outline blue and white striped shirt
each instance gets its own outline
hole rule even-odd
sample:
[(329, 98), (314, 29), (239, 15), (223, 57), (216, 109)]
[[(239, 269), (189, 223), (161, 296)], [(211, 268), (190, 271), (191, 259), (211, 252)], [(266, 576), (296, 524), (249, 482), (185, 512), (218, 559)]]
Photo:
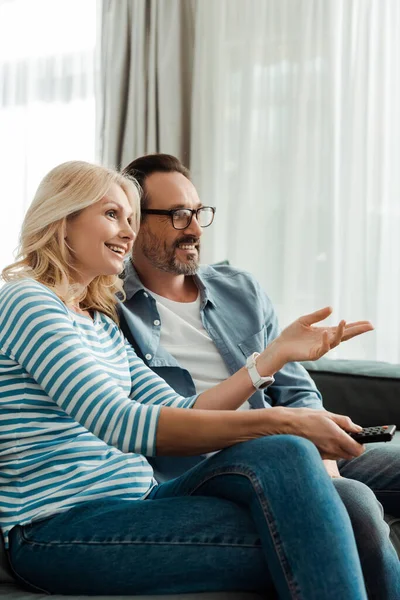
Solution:
[(197, 397), (182, 398), (139, 359), (123, 337), (116, 324), (104, 314), (96, 313), (93, 320), (69, 310), (61, 300), (46, 286), (28, 278), (4, 285), (0, 290), (0, 525), (7, 545), (7, 535), (13, 526), (44, 518), (83, 502), (106, 497), (133, 500), (144, 498), (155, 484), (152, 468), (143, 456), (155, 456), (157, 425), (161, 406), (190, 408)]

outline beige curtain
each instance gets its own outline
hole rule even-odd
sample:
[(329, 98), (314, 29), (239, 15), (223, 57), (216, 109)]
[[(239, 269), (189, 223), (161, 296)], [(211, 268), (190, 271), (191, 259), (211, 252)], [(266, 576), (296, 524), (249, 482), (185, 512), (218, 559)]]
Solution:
[(225, 260), (254, 274), (271, 296), (282, 324), (323, 305), (332, 304), (336, 310), (331, 321), (371, 319), (376, 330), (334, 350), (337, 357), (380, 360), (400, 363), (400, 171), (398, 167), (400, 155), (400, 0), (185, 0), (116, 0), (104, 2), (103, 39), (105, 73), (102, 160), (113, 165), (124, 165), (138, 155), (153, 151), (172, 152), (188, 166), (202, 202), (218, 207), (214, 225), (203, 232), (202, 262)]
[(101, 30), (100, 87), (98, 94), (99, 116), (98, 120), (99, 158), (103, 164), (114, 167), (123, 167), (139, 155), (160, 151), (176, 155), (186, 164), (190, 164), (190, 147), (193, 57), (194, 52), (194, 0), (102, 0)]

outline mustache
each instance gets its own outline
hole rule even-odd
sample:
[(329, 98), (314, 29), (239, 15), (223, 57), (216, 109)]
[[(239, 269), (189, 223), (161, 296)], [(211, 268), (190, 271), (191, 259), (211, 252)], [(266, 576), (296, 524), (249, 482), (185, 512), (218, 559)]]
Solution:
[(200, 239), (196, 237), (192, 236), (184, 236), (178, 240), (176, 240), (175, 245), (175, 247), (177, 247), (181, 244), (194, 244), (199, 247), (200, 245)]

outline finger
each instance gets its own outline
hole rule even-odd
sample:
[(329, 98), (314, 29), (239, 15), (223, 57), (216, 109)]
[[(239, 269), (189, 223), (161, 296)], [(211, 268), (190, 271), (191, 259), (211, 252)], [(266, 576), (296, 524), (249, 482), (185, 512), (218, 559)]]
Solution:
[(330, 343), (329, 334), (328, 330), (324, 330), (322, 333), (322, 350), (323, 354), (326, 354), (330, 349), (331, 348)]
[(331, 348), (333, 348), (339, 345), (342, 340), (342, 339), (345, 329), (346, 322), (342, 319), (336, 329), (336, 332), (333, 340), (331, 344)]
[(299, 318), (300, 322), (306, 325), (311, 325), (321, 321), (328, 317), (332, 312), (333, 308), (329, 306), (318, 310), (314, 312), (303, 316)]
[[(368, 321), (359, 321), (357, 322), (349, 323), (345, 322), (344, 335), (346, 335), (348, 331), (349, 332), (353, 331), (354, 328), (358, 328), (356, 329), (363, 332), (374, 330), (374, 329), (373, 325)], [(331, 333), (335, 333), (336, 335), (337, 327), (329, 327), (328, 329)], [(345, 338), (343, 336), (342, 340), (343, 342)]]
[(328, 330), (323, 330), (322, 333), (322, 338), (320, 347), (316, 349), (312, 355), (310, 355), (310, 360), (316, 360), (320, 358), (324, 355), (329, 351), (331, 347), (330, 345), (329, 334)]
[(340, 444), (340, 449), (349, 457), (346, 459), (350, 460), (361, 455), (365, 450), (365, 446), (357, 442), (347, 434), (344, 435), (351, 441), (348, 444), (348, 440)]
[(365, 447), (358, 444), (359, 448), (358, 450), (357, 448), (357, 454), (351, 453), (349, 453), (346, 449), (341, 446), (340, 446), (338, 451), (334, 460), (344, 459), (345, 460), (351, 460), (359, 456), (364, 452), (365, 448)]
[(330, 417), (339, 427), (345, 431), (350, 432), (358, 432), (362, 430), (362, 427), (359, 425), (354, 423), (351, 418), (345, 415), (341, 415), (333, 413), (330, 413)]
[(363, 445), (354, 440), (347, 432), (342, 429), (339, 429), (337, 439), (337, 445), (340, 450), (343, 454), (343, 456), (346, 455), (351, 458), (353, 458), (361, 455), (365, 449)]
[(350, 423), (348, 427), (343, 427), (344, 430), (351, 433), (357, 433), (362, 431), (363, 429), (363, 427), (358, 424), (357, 424), (350, 420), (352, 419), (348, 419)]
[(351, 460), (355, 457), (342, 450), (343, 449), (339, 449), (335, 452), (331, 451), (325, 452), (321, 452), (321, 456), (323, 459), (336, 460), (344, 459), (345, 460)]
[(365, 333), (369, 331), (373, 330), (373, 326), (370, 324), (365, 324), (361, 325), (356, 325), (352, 327), (346, 328), (346, 329), (342, 338), (342, 341), (346, 341), (352, 338)]
[(344, 447), (340, 445), (335, 447), (334, 449), (321, 450), (320, 454), (323, 459), (338, 460), (340, 459), (351, 460), (360, 455), (365, 451), (365, 447), (360, 444), (356, 444), (360, 447), (355, 449), (356, 454), (350, 452)]
[(348, 328), (359, 325), (369, 325), (373, 330), (374, 328), (374, 327), (370, 321), (364, 320), (363, 321), (351, 322), (346, 324), (346, 328)]

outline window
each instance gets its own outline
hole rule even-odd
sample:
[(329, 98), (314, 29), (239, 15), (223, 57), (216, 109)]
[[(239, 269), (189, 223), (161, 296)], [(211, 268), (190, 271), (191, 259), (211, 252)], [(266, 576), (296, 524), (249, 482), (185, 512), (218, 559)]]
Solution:
[(95, 157), (95, 86), (96, 0), (34, 0), (10, 0), (0, 2), (0, 161), (1, 167), (0, 270), (13, 261), (13, 253), (18, 243), (18, 235), (24, 214), (42, 177), (52, 168), (61, 162), (78, 159), (93, 161)]

